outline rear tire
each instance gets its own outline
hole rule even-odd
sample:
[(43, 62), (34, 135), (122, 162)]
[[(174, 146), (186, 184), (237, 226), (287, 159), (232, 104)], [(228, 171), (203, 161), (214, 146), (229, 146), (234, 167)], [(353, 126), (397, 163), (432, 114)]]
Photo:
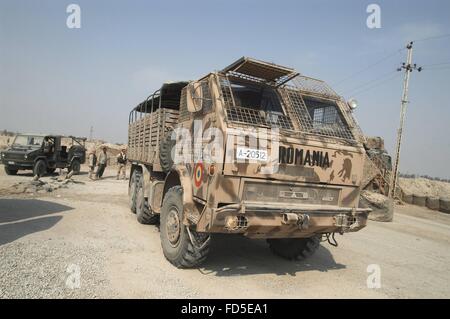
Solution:
[(4, 168), (5, 171), (7, 175), (16, 175), (18, 171), (18, 169), (9, 168), (11, 167), (5, 165)]
[(80, 173), (81, 169), (81, 165), (79, 160), (75, 159), (74, 159), (71, 164), (70, 166), (70, 170), (68, 171), (73, 171), (73, 173), (74, 175), (78, 175)]
[(142, 177), (138, 179), (135, 202), (136, 206), (136, 214), (138, 222), (142, 224), (157, 224), (159, 220), (159, 215), (152, 212), (145, 199), (145, 197)]
[(200, 233), (190, 230), (190, 232), (196, 244), (196, 247), (191, 242), (187, 228), (183, 223), (183, 211), (182, 190), (181, 186), (175, 186), (168, 190), (164, 198), (163, 205), (161, 209), (160, 222), (160, 233), (161, 243), (164, 255), (168, 261), (178, 268), (191, 268), (199, 265), (206, 260), (209, 250), (210, 239), (209, 235)]
[(275, 239), (268, 239), (267, 241), (271, 250), (274, 254), (286, 259), (291, 260), (302, 260), (307, 258), (313, 255), (320, 245), (321, 235), (317, 235), (309, 238), (297, 238)]
[(137, 182), (140, 177), (138, 170), (134, 170), (131, 176), (130, 180), (128, 193), (129, 195), (129, 204), (130, 210), (134, 213), (136, 213), (136, 200), (137, 186)]
[(33, 170), (33, 175), (35, 176), (42, 177), (46, 174), (47, 170), (47, 166), (45, 161), (43, 160), (38, 160), (35, 164)]

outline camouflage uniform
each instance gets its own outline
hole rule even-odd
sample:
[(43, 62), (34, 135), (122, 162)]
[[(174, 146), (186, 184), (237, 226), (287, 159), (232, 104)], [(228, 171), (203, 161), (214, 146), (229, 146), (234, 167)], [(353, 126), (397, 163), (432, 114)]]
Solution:
[(117, 174), (117, 179), (118, 181), (121, 173), (122, 171), (122, 175), (123, 179), (126, 179), (126, 167), (127, 157), (125, 152), (123, 151), (121, 151), (117, 156), (117, 163), (118, 167)]
[(52, 141), (47, 138), (45, 138), (44, 141), (43, 146), (44, 144), (44, 152), (47, 153), (53, 153), (53, 150), (54, 146), (52, 142)]
[(94, 171), (97, 159), (95, 152), (96, 151), (91, 151), (88, 157), (89, 174), (88, 177), (92, 179), (94, 174)]

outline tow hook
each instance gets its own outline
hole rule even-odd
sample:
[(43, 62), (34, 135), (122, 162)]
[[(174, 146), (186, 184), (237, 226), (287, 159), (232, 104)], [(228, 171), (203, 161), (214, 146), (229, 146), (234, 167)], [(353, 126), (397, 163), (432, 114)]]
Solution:
[(337, 248), (338, 244), (335, 238), (335, 234), (334, 232), (332, 233), (328, 233), (322, 234), (321, 242), (322, 240), (322, 242), (326, 241), (331, 245)]
[(282, 223), (288, 225), (296, 225), (301, 229), (307, 229), (309, 226), (309, 221), (310, 219), (308, 214), (287, 213), (282, 213)]

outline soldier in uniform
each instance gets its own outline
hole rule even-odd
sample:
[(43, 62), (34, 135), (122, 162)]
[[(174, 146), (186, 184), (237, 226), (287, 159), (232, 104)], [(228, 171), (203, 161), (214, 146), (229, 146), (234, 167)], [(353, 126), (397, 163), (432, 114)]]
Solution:
[(98, 157), (98, 166), (96, 174), (96, 178), (99, 179), (101, 178), (107, 165), (108, 158), (107, 153), (107, 148), (108, 147), (104, 146), (102, 147), (102, 151)]
[(94, 179), (95, 175), (94, 174), (95, 165), (96, 167), (97, 157), (95, 152), (95, 148), (91, 148), (88, 157), (89, 175), (87, 176), (91, 179)]
[[(53, 143), (49, 137), (45, 137), (44, 140), (44, 152), (47, 153), (53, 153), (54, 144)], [(33, 145), (34, 143), (34, 138), (30, 143), (30, 145)]]
[(117, 162), (118, 168), (117, 175), (117, 179), (118, 181), (121, 173), (122, 171), (122, 176), (125, 181), (126, 177), (126, 166), (127, 160), (126, 149), (122, 149), (120, 153), (117, 156)]

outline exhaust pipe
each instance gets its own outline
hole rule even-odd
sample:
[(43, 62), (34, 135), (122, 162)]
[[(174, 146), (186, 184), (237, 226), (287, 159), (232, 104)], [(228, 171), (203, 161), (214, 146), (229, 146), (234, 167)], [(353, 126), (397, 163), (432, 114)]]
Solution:
[(301, 229), (307, 229), (309, 226), (309, 215), (305, 214), (287, 213), (283, 213), (282, 216), (282, 223), (286, 225), (296, 225)]
[(299, 220), (299, 216), (297, 214), (293, 213), (283, 213), (282, 216), (282, 223), (288, 225), (292, 225), (292, 224), (296, 225), (297, 224)]

